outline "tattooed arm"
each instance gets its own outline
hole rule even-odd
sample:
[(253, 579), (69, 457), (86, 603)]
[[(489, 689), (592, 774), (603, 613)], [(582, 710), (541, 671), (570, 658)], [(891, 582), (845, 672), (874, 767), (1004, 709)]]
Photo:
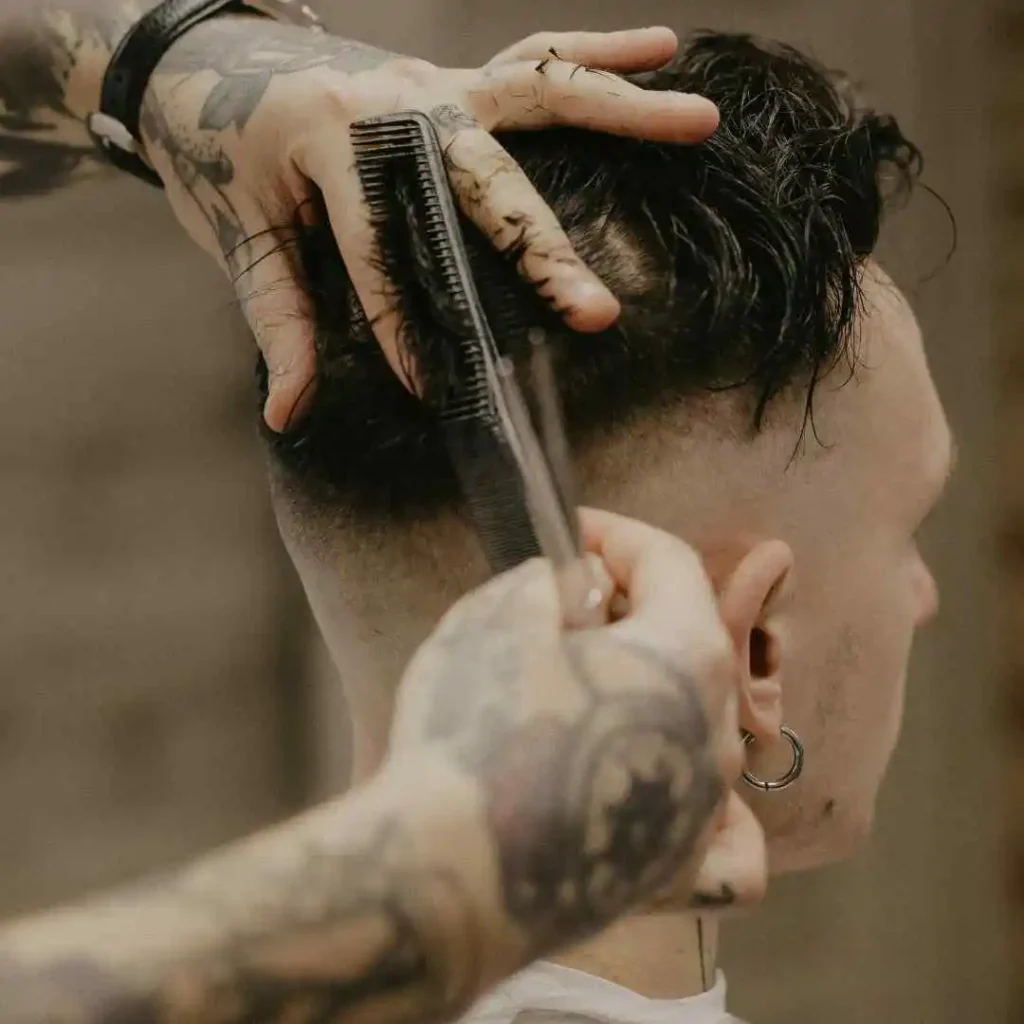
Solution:
[[(495, 947), (493, 962), (509, 957), (507, 923), (501, 920), (487, 858), (491, 853), (479, 815), (474, 813), (472, 785), (424, 756), (405, 768), (393, 767), (361, 791), (208, 858), (184, 871), (78, 907), (29, 919), (0, 931), (0, 1023), (7, 1024), (255, 1024), (281, 1021), (412, 1021), (445, 1019), (457, 1013), (483, 984), (485, 965), (476, 960), (478, 950)], [(479, 861), (478, 870), (459, 870), (451, 851)]]
[[(676, 35), (667, 29), (534, 36), (501, 53), (482, 69), (446, 70), (354, 42), (245, 14), (228, 13), (204, 21), (175, 42), (150, 80), (142, 116), (143, 142), (181, 225), (229, 274), (270, 371), (265, 417), (270, 428), (283, 431), (301, 412), (315, 382), (316, 360), (308, 304), (290, 254), (295, 216), (316, 188), (322, 191), (355, 290), (393, 367), (402, 373), (395, 318), (389, 308), (389, 287), (374, 259), (373, 240), (349, 141), (351, 122), (405, 107), (430, 112), (446, 150), (455, 195), (463, 210), (502, 248), (517, 247), (522, 272), (575, 329), (600, 331), (617, 318), (619, 303), (578, 258), (553, 214), (489, 131), (568, 124), (670, 141), (701, 141), (718, 123), (714, 105), (695, 97), (640, 89), (609, 74), (577, 74), (583, 64), (623, 72), (658, 67), (676, 51)], [(0, 17), (0, 199), (45, 194), (101, 167), (83, 121), (97, 106), (103, 75), (119, 39), (156, 0), (12, 0), (15, 13)]]
[[(219, 262), (233, 282), (271, 374), (265, 417), (272, 429), (283, 430), (301, 410), (315, 380), (314, 325), (289, 252), (295, 215), (316, 188), (322, 191), (355, 289), (393, 366), (401, 373), (396, 326), (389, 310), (388, 287), (373, 257), (373, 241), (348, 140), (352, 121), (409, 107), (430, 113), (448, 153), (454, 190), (461, 207), (500, 247), (521, 250), (520, 270), (580, 330), (603, 330), (618, 316), (618, 302), (578, 258), (550, 210), (489, 131), (568, 124), (656, 139), (693, 142), (707, 137), (718, 121), (713, 105), (696, 97), (642, 90), (609, 74), (577, 74), (583, 64), (614, 71), (638, 71), (662, 65), (676, 51), (676, 35), (667, 29), (537, 35), (502, 52), (484, 68), (448, 70), (340, 38), (231, 12), (209, 19), (190, 30), (171, 48), (149, 82), (142, 120), (144, 148), (163, 180), (176, 215), (188, 233)], [(101, 167), (84, 126), (85, 116), (95, 111), (105, 70), (119, 39), (156, 0), (8, 0), (0, 17), (0, 199), (45, 194)]]
[(537, 561), (495, 580), (457, 604), (417, 654), (403, 679), (388, 763), (367, 787), (168, 877), (76, 908), (27, 920), (0, 931), (0, 1024), (277, 1024), (350, 1021), (396, 1024), (453, 1020), (488, 988), (534, 958), (597, 931), (673, 878), (693, 879), (713, 813), (739, 770), (741, 751), (732, 688), (736, 663), (698, 558), (677, 539), (617, 517), (589, 516), (588, 534), (601, 537), (612, 577), (633, 603), (629, 616), (604, 629), (566, 636), (560, 631), (557, 593), (548, 567)]

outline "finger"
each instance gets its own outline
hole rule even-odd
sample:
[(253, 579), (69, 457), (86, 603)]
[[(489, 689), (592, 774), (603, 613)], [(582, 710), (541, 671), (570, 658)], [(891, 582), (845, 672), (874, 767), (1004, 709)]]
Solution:
[(607, 628), (645, 640), (665, 653), (685, 655), (688, 665), (695, 670), (705, 665), (717, 675), (720, 667), (727, 670), (731, 646), (726, 629), (720, 618), (716, 598), (699, 556), (688, 544), (670, 534), (634, 520), (606, 512), (582, 508), (580, 521), (585, 549), (601, 557), (618, 590), (626, 595), (629, 614)]
[(273, 431), (283, 432), (298, 422), (309, 408), (315, 393), (316, 369), (313, 317), (305, 291), (298, 282), (293, 257), (296, 235), (292, 228), (266, 226), (230, 246), (223, 255), (242, 308), (267, 366), (268, 394), (264, 407), (264, 420)]
[(433, 108), (430, 115), (444, 147), (452, 188), (462, 209), (500, 251), (516, 253), (519, 273), (532, 284), (548, 305), (562, 315), (571, 328), (582, 331), (600, 331), (613, 324), (620, 311), (620, 304), (605, 285), (577, 256), (570, 241), (555, 216), (510, 154), (473, 118), (452, 105)]
[[(719, 119), (717, 107), (704, 97), (673, 91), (644, 89), (607, 72), (553, 59), (543, 64), (525, 63), (500, 66), (494, 69), (486, 96), (487, 103), (480, 102), (480, 116), (486, 116), (490, 130), (510, 130), (564, 125), (654, 141), (681, 143), (703, 141), (716, 130)], [(484, 98), (474, 93), (475, 104)]]
[(756, 904), (763, 898), (767, 885), (767, 855), (763, 830), (752, 811), (735, 792), (731, 792), (719, 818), (716, 822), (709, 846), (695, 880), (690, 906), (703, 912), (727, 910)]
[(588, 564), (588, 585), (601, 596), (599, 601), (594, 601), (596, 607), (592, 618), (599, 622), (607, 622), (615, 617), (614, 601), (620, 594), (613, 579), (604, 563), (599, 556), (587, 552), (586, 557)]
[(556, 56), (564, 61), (619, 72), (633, 72), (660, 68), (674, 56), (678, 48), (678, 37), (674, 31), (665, 27), (649, 27), (609, 32), (540, 32), (520, 41), (492, 58), (488, 66), (525, 61), (541, 61)]
[[(705, 593), (710, 587), (699, 556), (689, 545), (671, 534), (636, 520), (613, 513), (596, 509), (582, 508), (579, 513), (582, 540), (585, 550), (601, 559), (617, 588), (628, 595), (634, 612), (647, 603), (658, 598), (666, 586), (671, 587), (671, 592), (680, 594)], [(665, 559), (664, 568), (659, 563), (659, 558)]]
[(302, 155), (300, 170), (318, 185), (323, 196), (331, 228), (356, 295), (390, 366), (407, 388), (416, 392), (416, 372), (411, 358), (400, 341), (401, 321), (395, 296), (395, 288), (377, 264), (378, 243), (355, 167), (351, 145), (346, 134), (319, 140), (322, 144)]
[(445, 636), (464, 629), (469, 623), (476, 629), (500, 626), (504, 628), (520, 624), (538, 639), (545, 635), (559, 632), (561, 628), (561, 612), (558, 591), (550, 563), (543, 558), (534, 558), (489, 580), (461, 598), (442, 619), (437, 631), (437, 636)]

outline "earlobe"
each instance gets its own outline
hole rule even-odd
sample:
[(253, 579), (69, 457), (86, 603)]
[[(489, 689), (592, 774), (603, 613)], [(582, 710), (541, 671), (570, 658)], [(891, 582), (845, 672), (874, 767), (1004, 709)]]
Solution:
[(780, 540), (758, 542), (739, 560), (720, 591), (720, 612), (733, 640), (741, 667), (740, 702), (740, 725), (760, 740), (770, 741), (778, 737), (782, 723), (782, 692), (786, 645), (782, 611), (793, 565), (793, 557), (790, 547)]

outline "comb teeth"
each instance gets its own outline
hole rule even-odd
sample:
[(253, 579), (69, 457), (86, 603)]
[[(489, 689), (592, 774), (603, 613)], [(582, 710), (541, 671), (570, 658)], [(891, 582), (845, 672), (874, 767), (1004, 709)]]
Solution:
[(443, 415), (453, 418), (484, 416), (485, 406), (489, 415), (494, 417), (493, 402), (488, 381), (488, 361), (496, 361), (497, 351), (477, 294), (455, 204), (449, 188), (443, 153), (433, 125), (423, 113), (412, 111), (377, 117), (354, 123), (351, 130), (357, 168), (370, 212), (370, 220), (380, 239), (388, 237), (384, 229), (394, 215), (394, 194), (397, 180), (413, 190), (417, 203), (416, 229), (420, 232), (419, 240), (434, 257), (440, 284), (447, 295), (465, 330), (479, 340), (479, 344), (462, 344), (460, 349), (466, 371), (462, 392), (449, 397)]
[(495, 573), (502, 572), (542, 553), (531, 521), (522, 477), (511, 451), (497, 430), (482, 430), (478, 422), (465, 418), (451, 421), (446, 427), (448, 447), (457, 470), (469, 513), (489, 565)]
[(386, 246), (395, 214), (395, 189), (401, 184), (415, 199), (414, 242), (431, 253), (439, 288), (445, 293), (459, 321), (460, 336), (452, 341), (459, 347), (461, 379), (453, 394), (446, 396), (441, 413), (448, 449), (466, 499), (467, 509), (493, 572), (501, 572), (541, 553), (530, 515), (522, 476), (514, 456), (501, 431), (493, 390), (498, 350), (478, 295), (458, 215), (449, 187), (444, 157), (436, 132), (426, 115), (413, 111), (368, 119), (351, 125), (356, 166), (379, 243)]

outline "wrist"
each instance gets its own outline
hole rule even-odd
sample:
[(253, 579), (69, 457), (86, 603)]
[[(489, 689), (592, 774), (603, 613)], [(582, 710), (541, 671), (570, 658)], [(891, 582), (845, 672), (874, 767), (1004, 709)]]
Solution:
[(34, 10), (14, 19), (2, 28), (8, 51), (37, 56), (40, 68), (62, 84), (59, 99), (49, 98), (49, 108), (68, 122), (75, 122), (76, 137), (84, 134), (82, 128), (88, 117), (98, 109), (104, 76), (118, 44), (134, 23), (156, 4), (157, 0), (128, 0), (106, 5), (99, 11), (99, 6), (73, 3), (49, 3), (41, 1)]
[(384, 803), (393, 808), (412, 838), (406, 851), (409, 873), (427, 871), (448, 879), (451, 897), (460, 904), (459, 914), (438, 912), (434, 933), (439, 957), (437, 971), (458, 975), (470, 950), (463, 948), (467, 923), (473, 935), (476, 974), (473, 991), (466, 993), (469, 1002), (524, 967), (537, 943), (508, 913), (501, 866), (503, 837), (497, 835), (488, 818), (486, 794), (482, 783), (452, 760), (449, 752), (427, 743), (408, 754), (391, 755), (370, 784), (389, 794)]

